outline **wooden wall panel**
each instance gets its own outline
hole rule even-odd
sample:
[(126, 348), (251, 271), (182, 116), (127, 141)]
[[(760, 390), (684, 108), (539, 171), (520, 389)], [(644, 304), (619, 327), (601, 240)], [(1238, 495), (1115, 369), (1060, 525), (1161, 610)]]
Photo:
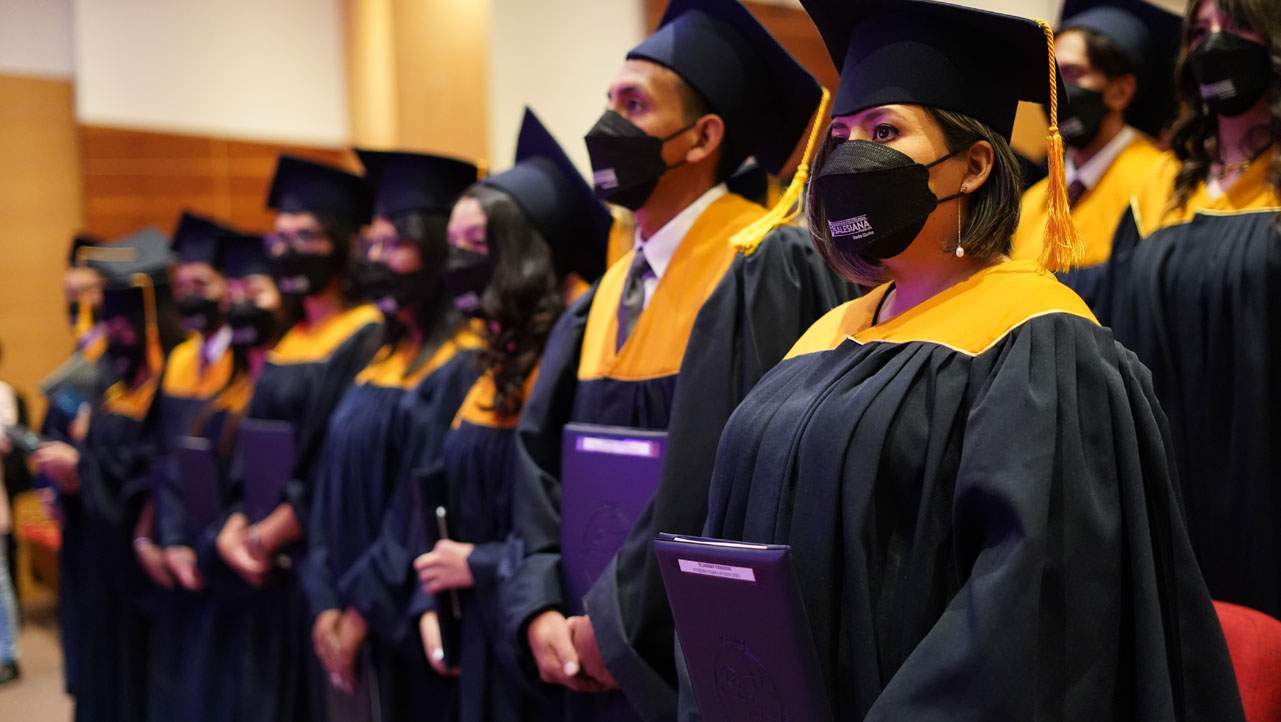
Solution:
[(43, 417), (44, 402), (37, 392), (37, 382), (66, 358), (73, 342), (67, 323), (61, 281), (71, 237), (82, 222), (82, 205), (72, 82), (65, 80), (0, 75), (0, 312), (0, 341), (5, 349), (0, 364), (0, 378), (16, 386), (26, 397), (35, 421)]
[(183, 208), (206, 213), (247, 229), (263, 230), (269, 227), (272, 215), (263, 205), (278, 153), (285, 152), (359, 169), (353, 156), (345, 149), (305, 147), (84, 125), (79, 130), (83, 174), (85, 225), (90, 231), (110, 238), (150, 224), (169, 231)]

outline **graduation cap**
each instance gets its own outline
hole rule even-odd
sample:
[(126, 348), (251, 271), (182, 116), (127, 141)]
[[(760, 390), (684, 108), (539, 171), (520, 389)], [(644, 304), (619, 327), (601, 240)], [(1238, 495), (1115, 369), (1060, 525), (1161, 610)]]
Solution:
[(103, 242), (101, 238), (87, 233), (78, 233), (73, 238), (68, 254), (68, 266), (71, 267), (82, 265), (81, 253), (81, 249), (97, 246)]
[(213, 265), (215, 258), (218, 238), (223, 235), (236, 232), (232, 228), (206, 217), (188, 211), (184, 211), (174, 232), (171, 245), (179, 263), (207, 263)]
[(735, 167), (750, 155), (768, 172), (779, 174), (804, 132), (820, 98), (820, 86), (816, 79), (790, 55), (738, 0), (671, 0), (656, 31), (628, 53), (627, 58), (647, 60), (670, 68), (707, 101), (713, 111), (724, 118)]
[(270, 263), (265, 251), (263, 238), (259, 234), (229, 233), (219, 237), (217, 243), (217, 253), (215, 265), (227, 279), (239, 279), (254, 275), (272, 276)]
[(364, 225), (371, 219), (371, 200), (363, 178), (337, 167), (283, 154), (279, 158), (265, 205), (280, 212), (293, 213), (305, 212), (330, 214), (355, 225)]
[(1174, 113), (1176, 96), (1171, 71), (1180, 47), (1183, 21), (1180, 16), (1143, 0), (1066, 0), (1062, 9), (1059, 33), (1075, 29), (1091, 30), (1109, 39), (1124, 53), (1134, 69), (1138, 83), (1137, 92), (1126, 112), (1127, 121), (1144, 132), (1155, 137), (1168, 127)]
[(503, 191), (512, 196), (551, 247), (557, 267), (564, 272), (574, 272), (590, 283), (603, 273), (612, 216), (606, 207), (597, 197), (557, 142), (527, 106), (518, 139), (515, 164), (507, 170), (484, 178), (480, 183)]
[(80, 253), (85, 265), (98, 271), (110, 285), (129, 285), (131, 277), (140, 274), (150, 277), (155, 285), (167, 283), (167, 272), (172, 257), (166, 236), (155, 227), (148, 227), (105, 243), (85, 247)]
[(886, 104), (915, 104), (954, 111), (985, 122), (1009, 139), (1019, 101), (1049, 103), (1050, 89), (1047, 73), (1047, 41), (1042, 27), (1034, 20), (928, 0), (802, 0), (841, 75), (833, 107), (833, 116), (843, 116)]
[(158, 325), (157, 296), (156, 286), (151, 275), (139, 272), (124, 280), (108, 285), (103, 289), (102, 319), (109, 321), (114, 318), (123, 318), (134, 328), (140, 330), (144, 335), (145, 357), (152, 374), (158, 374), (164, 366), (164, 353)]
[(1048, 220), (1041, 264), (1053, 270), (1068, 269), (1080, 255), (1081, 243), (1068, 209), (1063, 162), (1063, 143), (1057, 127), (1057, 106), (1064, 94), (1053, 53), (1053, 32), (1043, 22), (930, 0), (800, 0), (820, 32), (831, 59), (841, 71), (832, 116), (852, 115), (866, 109), (890, 104), (912, 104), (953, 111), (986, 123), (1009, 140), (1020, 100), (1049, 105), (1050, 110)]
[(374, 197), (374, 214), (389, 217), (410, 211), (433, 212), (448, 212), (462, 192), (479, 178), (479, 168), (474, 164), (441, 156), (403, 152), (385, 152), (355, 148), (364, 167), (366, 181)]

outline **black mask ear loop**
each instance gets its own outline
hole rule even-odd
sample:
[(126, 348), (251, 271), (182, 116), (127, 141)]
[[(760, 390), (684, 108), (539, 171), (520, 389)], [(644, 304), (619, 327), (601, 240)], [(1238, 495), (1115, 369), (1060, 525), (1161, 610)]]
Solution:
[[(672, 139), (694, 127), (698, 121), (697, 119), (682, 128), (659, 140), (665, 146), (666, 142)], [(686, 160), (683, 159), (676, 163), (666, 167), (664, 173), (686, 164)], [(661, 147), (660, 152), (661, 155)]]

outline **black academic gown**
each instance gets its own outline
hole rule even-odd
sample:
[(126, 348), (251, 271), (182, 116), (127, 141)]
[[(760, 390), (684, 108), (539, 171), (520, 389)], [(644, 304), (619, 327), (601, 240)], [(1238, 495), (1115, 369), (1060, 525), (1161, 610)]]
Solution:
[(606, 663), (623, 694), (565, 694), (568, 719), (670, 719), (675, 709), (675, 674), (671, 651), (672, 625), (654, 559), (645, 542), (657, 531), (684, 531), (701, 528), (712, 450), (724, 420), (737, 402), (810, 323), (835, 304), (854, 295), (852, 288), (836, 279), (814, 255), (803, 230), (787, 227), (774, 230), (749, 256), (733, 249), (728, 239), (763, 213), (760, 207), (731, 194), (708, 206), (682, 241), (654, 295), (622, 349), (615, 351), (616, 311), (631, 253), (610, 268), (593, 292), (575, 303), (554, 329), (547, 345), (542, 371), (523, 414), (517, 434), (524, 468), (517, 500), (516, 535), (522, 545), (523, 561), (503, 583), (508, 625), (524, 656), (529, 654), (524, 626), (541, 610), (567, 608), (560, 572), (560, 451), (564, 424), (574, 422), (669, 431), (662, 478), (656, 497), (585, 601)]
[(383, 348), (349, 388), (330, 417), (328, 433), (317, 472), (305, 562), (300, 576), (310, 604), (310, 619), (327, 610), (356, 609), (365, 619), (371, 632), (362, 651), (373, 672), (383, 720), (444, 720), (453, 708), (453, 681), (440, 678), (430, 669), (415, 625), (407, 614), (418, 581), (412, 567), (414, 530), (422, 521), (413, 490), (414, 470), (439, 463), (440, 446), (452, 419), (477, 374), (473, 350), (483, 342), (465, 326), (452, 337), (437, 343), (427, 359), (418, 359), (421, 348), (409, 343)]
[(1213, 597), (1281, 617), (1281, 485), (1281, 384), (1274, 381), (1281, 361), (1281, 236), (1276, 225), (1281, 198), (1266, 178), (1272, 155), (1259, 160), (1222, 197), (1211, 199), (1202, 184), (1184, 208), (1167, 214), (1165, 207), (1178, 163), (1171, 157), (1138, 193), (1116, 233), (1112, 262), (1105, 269), (1102, 292), (1094, 307), (1101, 321), (1151, 369), (1157, 397), (1169, 418), (1192, 542)]
[[(494, 386), (492, 375), (479, 378), (468, 394), (443, 444), (442, 469), (450, 517), (453, 521), (456, 540), (476, 545), (467, 560), (475, 585), (458, 593), (462, 612), (459, 690), (459, 722), (551, 722), (563, 717), (559, 690), (544, 684), (533, 685), (519, 672), (514, 641), (505, 631), (499, 587), (502, 568), (510, 564), (514, 487), (520, 469), (515, 437), (516, 419), (493, 412)], [(526, 394), (537, 374), (527, 381)]]
[[(99, 338), (75, 351), (55, 372), (41, 382), (40, 387), (46, 398), (47, 409), (40, 428), (40, 435), (46, 439), (70, 443), (69, 426), (74, 419), (81, 403), (97, 404), (108, 387), (114, 383), (115, 374), (108, 359), (104, 355), (105, 339)], [(67, 605), (60, 605), (59, 620), (61, 641), (64, 651), (64, 683), (67, 693), (74, 696), (80, 655), (75, 652), (79, 645), (78, 620)], [(64, 554), (59, 557), (60, 579), (77, 578), (76, 560), (73, 556)], [(37, 474), (36, 486), (47, 487), (53, 482)]]
[[(155, 591), (155, 606), (153, 611), (148, 692), (149, 718), (155, 722), (217, 719), (218, 702), (225, 698), (218, 678), (228, 661), (215, 653), (222, 641), (214, 631), (221, 607), (208, 590), (195, 592), (179, 588)], [(151, 496), (155, 507), (156, 541), (162, 547), (183, 546), (198, 549), (202, 541), (188, 527), (175, 455), (179, 440), (186, 436), (203, 436), (221, 426), (210, 417), (225, 415), (209, 406), (231, 381), (234, 363), (229, 347), (216, 358), (202, 361), (206, 339), (197, 333), (171, 351), (158, 403), (160, 454), (153, 469)]]
[[(1185, 532), (1172, 462), (1174, 451), (1146, 369), (1093, 319), (1081, 299), (1027, 260), (996, 265), (881, 325), (871, 323), (888, 287), (831, 312), (803, 337), (790, 357), (765, 376), (730, 418), (718, 448), (705, 533), (711, 537), (789, 545), (825, 685), (839, 720), (1241, 720), (1243, 715), (1224, 639)], [(681, 720), (699, 719), (686, 675), (682, 675)]]
[(59, 497), (64, 519), (61, 550), (62, 569), (72, 574), (61, 578), (63, 613), (75, 618), (75, 642), (64, 647), (68, 666), (75, 669), (75, 719), (79, 722), (140, 722), (146, 719), (148, 630), (146, 621), (152, 589), (135, 557), (132, 545), (133, 532), (150, 486), (150, 470), (159, 450), (157, 419), (153, 407), (160, 379), (158, 374), (134, 388), (127, 388), (121, 382), (108, 390), (91, 420), (85, 440), (79, 446), (79, 493)]
[[(381, 315), (372, 306), (359, 306), (337, 315), (318, 328), (293, 327), (274, 348), (254, 386), (247, 413), (247, 418), (286, 421), (294, 425), (297, 465), (293, 479), (286, 484), (283, 502), (290, 504), (305, 530), (308, 526), (312, 481), (330, 414), (354, 378), (376, 351), (381, 332)], [(241, 662), (241, 686), (237, 694), (238, 721), (323, 720), (324, 679), (314, 654), (306, 602), (296, 573), (290, 569), (277, 569), (268, 583), (244, 602), (242, 622), (245, 642)], [(243, 499), (243, 476), (235, 467), (241, 460), (234, 458), (231, 485), (233, 510)], [(301, 552), (301, 544), (285, 552), (293, 556)]]

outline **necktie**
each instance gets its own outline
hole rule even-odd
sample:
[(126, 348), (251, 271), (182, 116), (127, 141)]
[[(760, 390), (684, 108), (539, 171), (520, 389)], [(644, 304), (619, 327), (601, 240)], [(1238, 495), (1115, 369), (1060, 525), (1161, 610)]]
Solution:
[(642, 250), (638, 248), (626, 277), (618, 310), (618, 332), (616, 349), (621, 349), (629, 335), (633, 330), (644, 308), (645, 297), (644, 280), (653, 272)]
[(1073, 180), (1067, 190), (1068, 201), (1070, 208), (1074, 207), (1084, 193), (1087, 189), (1084, 183), (1079, 180)]

